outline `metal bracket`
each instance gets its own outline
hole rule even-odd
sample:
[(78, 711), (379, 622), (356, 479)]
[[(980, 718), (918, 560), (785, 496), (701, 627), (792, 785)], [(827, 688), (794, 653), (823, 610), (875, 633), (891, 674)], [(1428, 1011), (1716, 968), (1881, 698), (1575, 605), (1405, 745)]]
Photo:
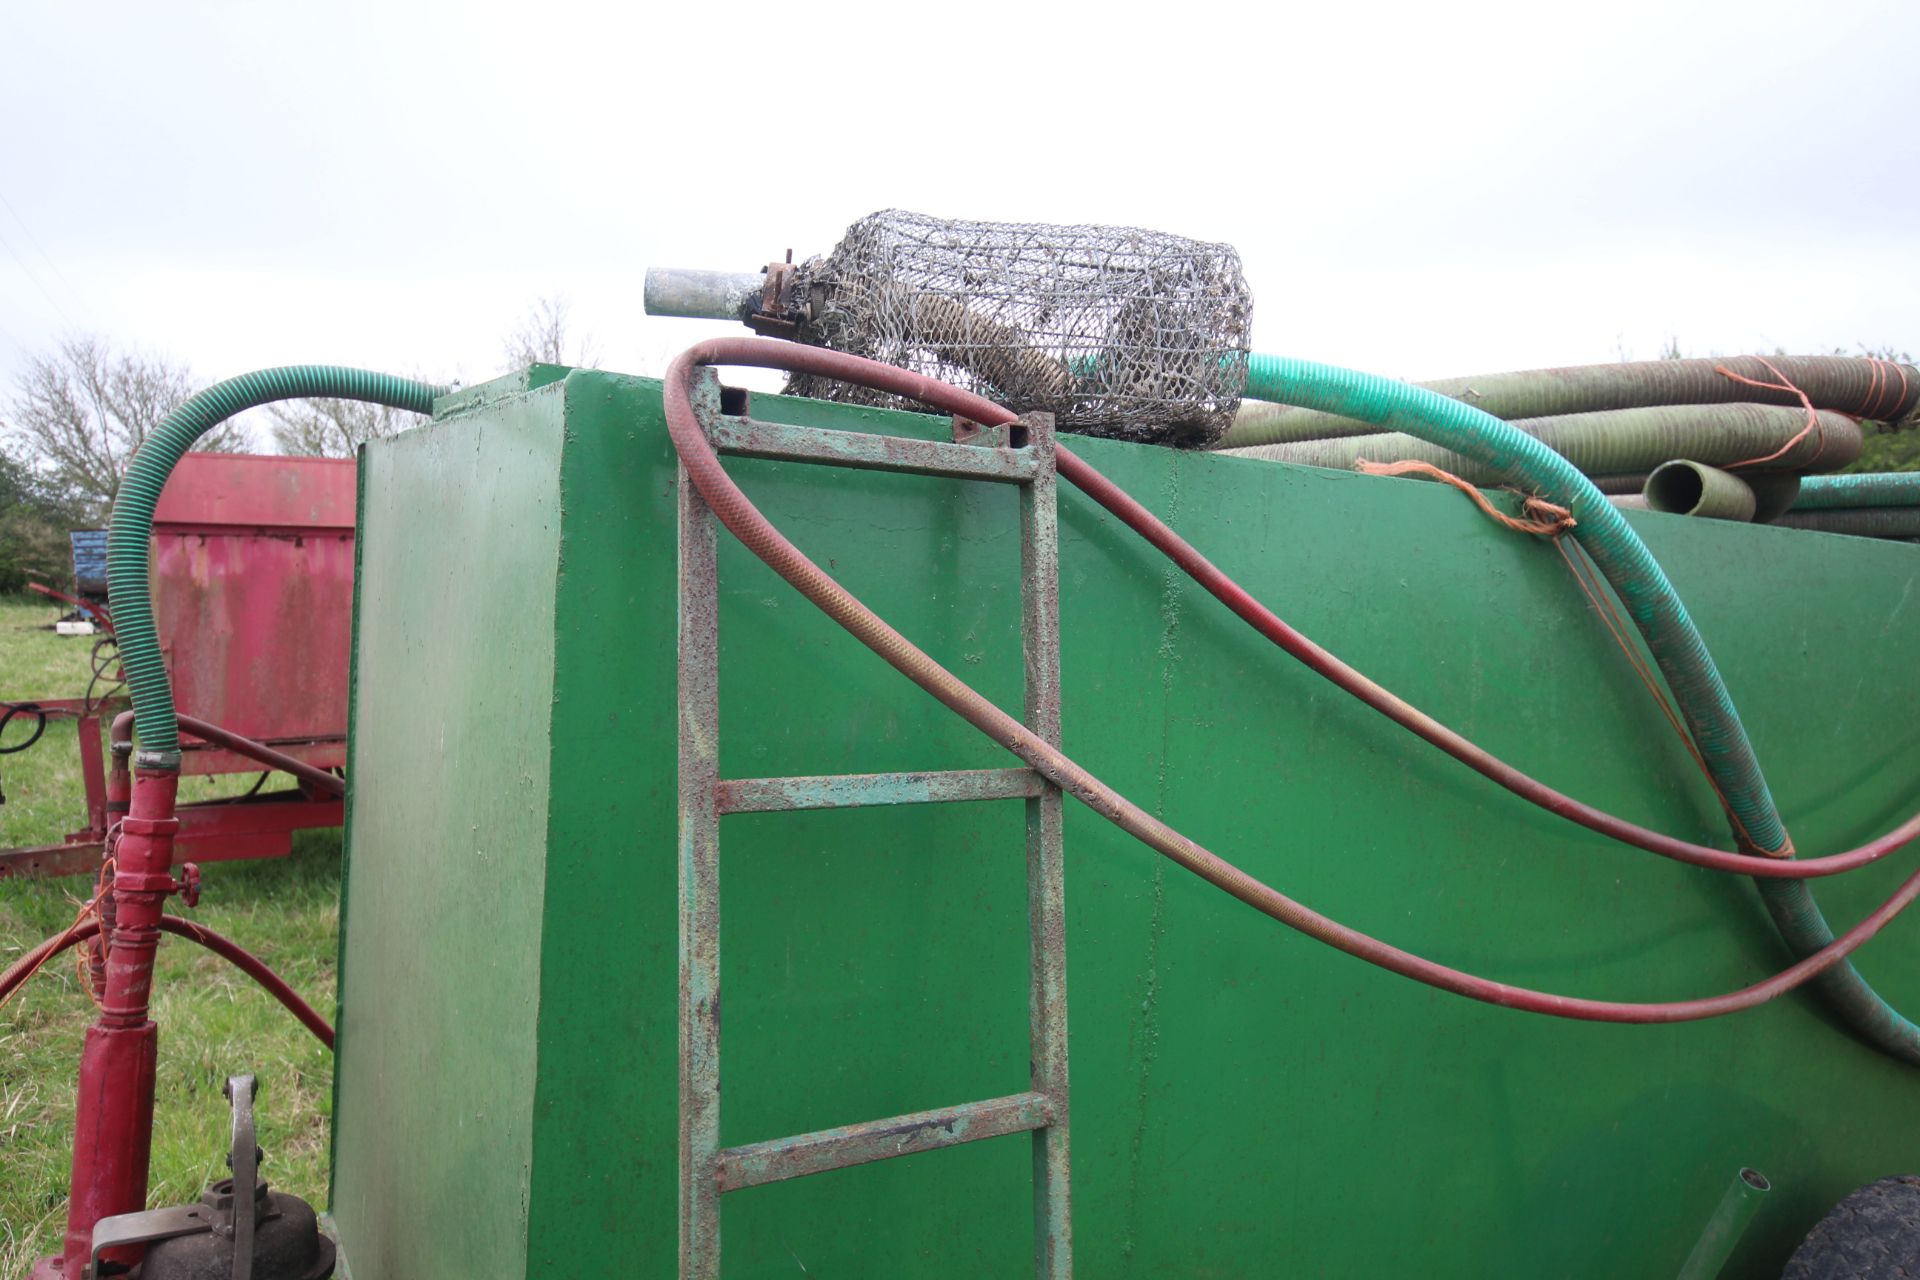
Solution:
[(954, 443), (991, 448), (1006, 448), (1009, 444), (1009, 432), (1006, 424), (987, 426), (957, 414), (952, 416), (952, 439)]
[(109, 1250), (211, 1231), (214, 1225), (215, 1212), (203, 1204), (161, 1209), (103, 1217), (96, 1222), (93, 1235), (89, 1275), (99, 1278), (101, 1257)]
[(794, 315), (791, 293), (796, 270), (792, 261), (792, 252), (789, 248), (784, 261), (771, 261), (764, 269), (765, 279), (758, 308), (744, 320), (746, 325), (759, 335), (778, 338), (792, 338), (798, 328), (798, 322)]

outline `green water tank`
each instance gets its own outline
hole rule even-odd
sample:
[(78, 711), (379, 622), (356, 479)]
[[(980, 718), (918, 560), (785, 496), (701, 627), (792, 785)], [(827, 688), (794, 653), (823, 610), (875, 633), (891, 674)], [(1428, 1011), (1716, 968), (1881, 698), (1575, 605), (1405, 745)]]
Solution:
[[(363, 459), (332, 1214), (354, 1280), (673, 1274), (676, 1236), (675, 469), (655, 381), (542, 367), (450, 398), (430, 426), (369, 446)], [(1738, 1168), (1760, 1168), (1774, 1185), (1727, 1274), (1772, 1275), (1810, 1224), (1853, 1185), (1920, 1166), (1920, 1076), (1854, 1041), (1805, 994), (1726, 1020), (1666, 1027), (1597, 1026), (1539, 1019), (1435, 993), (1308, 942), (1185, 874), (1070, 803), (1066, 836), (1076, 1266), (1079, 1277), (1659, 1275), (1677, 1272)], [(1748, 884), (1612, 845), (1519, 802), (1365, 710), (1280, 654), (1076, 492), (1060, 495), (1065, 749), (1182, 830), (1319, 909), (1418, 952), (1520, 984), (1648, 1001), (1730, 990), (1789, 963)], [(1308, 634), (1535, 776), (1642, 823), (1699, 841), (1725, 840), (1714, 799), (1550, 548), (1494, 526), (1452, 489), (1090, 440), (1074, 446)], [(722, 826), (723, 1142), (734, 1145), (1026, 1089), (1026, 871), (1020, 802), (726, 817)], [(1845, 848), (1904, 817), (1919, 770), (1920, 548), (1656, 515), (1635, 515), (1725, 671), (1802, 852)], [(763, 461), (731, 461), (732, 473), (796, 542), (910, 637), (1006, 708), (1020, 707), (1018, 495), (1005, 487)], [(721, 546), (721, 772), (730, 777), (1001, 767), (1013, 761), (855, 644), (724, 534)], [(726, 1276), (1011, 1277), (1030, 1273), (1030, 1140), (1018, 1135), (739, 1192), (724, 1199)], [(754, 414), (775, 421), (945, 439), (946, 421), (756, 396)], [(1920, 1008), (1920, 925), (1902, 919), (1861, 955), (1865, 972), (1896, 1005)], [(1906, 872), (1903, 857), (1818, 887), (1835, 924), (1851, 924)]]

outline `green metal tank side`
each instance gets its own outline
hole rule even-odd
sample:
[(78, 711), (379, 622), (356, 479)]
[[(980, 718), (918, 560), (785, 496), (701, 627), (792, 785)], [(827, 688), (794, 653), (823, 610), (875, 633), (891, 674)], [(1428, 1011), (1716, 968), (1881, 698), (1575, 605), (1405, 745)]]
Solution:
[(358, 557), (368, 576), (357, 580), (349, 766), (366, 784), (353, 791), (343, 900), (339, 1026), (352, 1026), (353, 1049), (336, 1067), (332, 1207), (337, 1231), (355, 1242), (352, 1266), (358, 1276), (524, 1275), (537, 1075), (541, 921), (550, 784), (549, 729), (559, 554), (563, 392), (555, 386), (459, 416), (474, 394), (443, 399), (436, 425), (391, 440), (361, 460), (359, 519), (383, 549)]
[[(357, 1279), (553, 1275), (588, 1265), (672, 1275), (676, 1234), (675, 469), (656, 382), (586, 371), (464, 392), (429, 428), (368, 447), (363, 497), (333, 1212)], [(1802, 1232), (1855, 1184), (1920, 1167), (1920, 1077), (1847, 1036), (1803, 993), (1730, 1019), (1661, 1028), (1572, 1024), (1474, 1004), (1394, 978), (1304, 940), (1171, 866), (1070, 802), (1066, 829), (1076, 1265), (1082, 1278), (1304, 1274), (1613, 1276), (1676, 1273), (1738, 1168), (1760, 1168), (1774, 1185), (1727, 1274), (1774, 1275)], [(1790, 962), (1747, 883), (1606, 843), (1522, 803), (1370, 713), (1275, 651), (1091, 503), (1063, 487), (1060, 513), (1065, 749), (1180, 828), (1317, 908), (1438, 960), (1565, 993), (1652, 1000), (1727, 991)], [(1450, 489), (1079, 439), (1073, 446), (1305, 632), (1489, 748), (1581, 798), (1682, 837), (1724, 840), (1713, 798), (1551, 550), (1494, 526)], [(724, 818), (722, 1142), (732, 1145), (1023, 1090), (1027, 1081), (1025, 885), (1021, 804), (1004, 802)], [(1726, 673), (1801, 851), (1830, 852), (1904, 817), (1919, 766), (1920, 549), (1635, 514)], [(1020, 706), (1017, 493), (953, 481), (734, 459), (729, 469), (788, 535), (907, 635), (1007, 709)], [(729, 777), (1004, 766), (1012, 761), (848, 638), (722, 533), (720, 772)], [(1016, 1136), (744, 1191), (723, 1202), (727, 1275), (1009, 1277), (1030, 1270), (1030, 1142)], [(773, 421), (945, 438), (942, 420), (757, 395), (753, 413)], [(1899, 1006), (1920, 1002), (1920, 923), (1900, 920), (1860, 955), (1862, 970)], [(1904, 874), (1906, 856), (1820, 886), (1836, 924), (1859, 918)]]

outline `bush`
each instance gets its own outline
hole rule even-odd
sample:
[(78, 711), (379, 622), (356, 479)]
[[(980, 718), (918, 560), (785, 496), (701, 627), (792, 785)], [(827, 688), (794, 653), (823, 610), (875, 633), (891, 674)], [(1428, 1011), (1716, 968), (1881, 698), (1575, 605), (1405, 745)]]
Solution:
[(77, 504), (61, 500), (31, 468), (0, 452), (0, 594), (19, 592), (29, 578), (66, 586), (71, 576), (68, 532), (86, 524)]

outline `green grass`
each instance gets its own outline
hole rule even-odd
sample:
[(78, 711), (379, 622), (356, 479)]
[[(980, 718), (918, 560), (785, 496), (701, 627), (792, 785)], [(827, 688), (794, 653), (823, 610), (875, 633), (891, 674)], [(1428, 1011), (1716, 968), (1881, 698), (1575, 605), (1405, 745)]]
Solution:
[[(162, 939), (155, 984), (154, 1016), (161, 1029), (149, 1200), (153, 1207), (188, 1202), (224, 1170), (228, 1115), (221, 1088), (228, 1075), (250, 1070), (261, 1079), (258, 1119), (268, 1181), (322, 1206), (325, 1202), (332, 1056), (271, 998), (217, 958), (181, 939)], [(0, 1280), (23, 1276), (34, 1258), (57, 1251), (65, 1217), (75, 1074), (82, 1037), (94, 1013), (69, 954), (50, 964), (0, 1013)], [(201, 905), (189, 912), (176, 898), (168, 910), (203, 922), (261, 956), (329, 1018), (334, 1004), (340, 856), (339, 831), (296, 834), (294, 855), (284, 860), (206, 865)], [(24, 753), (0, 756), (0, 847), (52, 843), (86, 822), (73, 723), (52, 722), (38, 745)], [(48, 628), (58, 610), (39, 598), (0, 597), (0, 698), (79, 697), (88, 685), (90, 641), (58, 637)], [(71, 922), (88, 885), (83, 879), (43, 881), (0, 880), (0, 966)], [(253, 777), (185, 779), (182, 799), (205, 799), (250, 787)], [(7, 745), (24, 737), (17, 720), (3, 735)]]

